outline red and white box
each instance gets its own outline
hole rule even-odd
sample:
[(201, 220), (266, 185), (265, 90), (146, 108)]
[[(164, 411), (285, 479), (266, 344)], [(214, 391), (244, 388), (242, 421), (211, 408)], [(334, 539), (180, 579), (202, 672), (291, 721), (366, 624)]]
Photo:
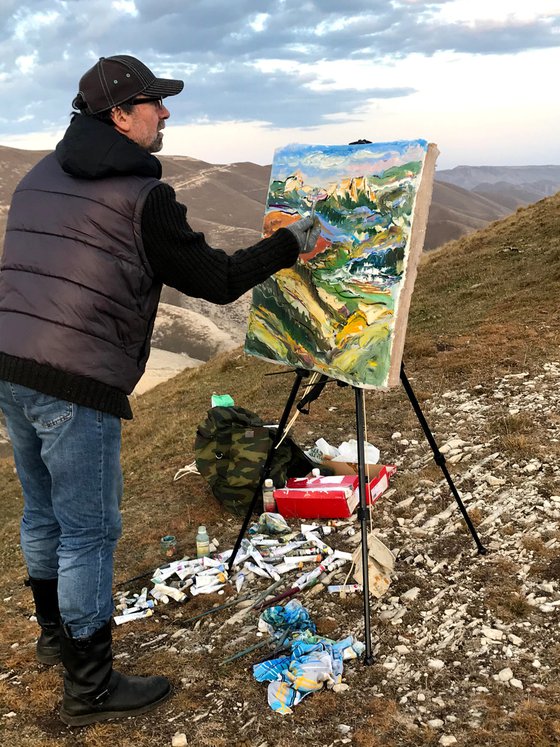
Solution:
[(351, 516), (358, 504), (358, 495), (357, 491), (358, 479), (357, 475), (337, 475), (328, 477), (321, 476), (317, 477), (289, 478), (285, 488), (274, 490), (274, 496), (278, 512), (286, 518), (345, 518)]
[[(278, 512), (286, 518), (346, 518), (352, 515), (359, 503), (359, 478), (357, 474), (297, 478), (289, 478), (285, 488), (275, 490), (274, 495)], [(391, 465), (375, 465), (375, 474), (370, 473), (371, 480), (366, 483), (366, 503), (373, 505), (389, 485), (389, 478), (397, 469)]]

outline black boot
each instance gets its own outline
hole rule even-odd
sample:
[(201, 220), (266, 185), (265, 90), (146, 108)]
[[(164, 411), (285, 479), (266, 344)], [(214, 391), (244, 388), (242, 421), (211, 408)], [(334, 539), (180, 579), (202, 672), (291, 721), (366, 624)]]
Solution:
[(60, 648), (60, 634), (61, 624), (57, 592), (57, 579), (38, 579), (30, 577), (27, 583), (31, 588), (34, 598), (37, 620), (41, 628), (41, 633), (36, 646), (36, 655), (39, 662), (49, 665), (54, 665), (61, 661)]
[(63, 722), (71, 726), (81, 726), (101, 721), (126, 717), (147, 712), (165, 700), (171, 693), (171, 686), (166, 678), (159, 676), (143, 677), (122, 675), (113, 669), (111, 622), (109, 622), (87, 639), (74, 639), (69, 636), (67, 629), (63, 628), (61, 636), (61, 646), (62, 660), (65, 668), (64, 681), (64, 694), (60, 717)]

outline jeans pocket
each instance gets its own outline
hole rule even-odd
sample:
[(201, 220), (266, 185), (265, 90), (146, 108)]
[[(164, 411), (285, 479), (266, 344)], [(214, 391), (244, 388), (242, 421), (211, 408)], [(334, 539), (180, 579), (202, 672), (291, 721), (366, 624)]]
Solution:
[(62, 400), (50, 395), (44, 394), (20, 385), (11, 384), (14, 400), (23, 408), (25, 416), (29, 422), (46, 429), (52, 429), (72, 419), (74, 412), (74, 407), (72, 403), (65, 400)]

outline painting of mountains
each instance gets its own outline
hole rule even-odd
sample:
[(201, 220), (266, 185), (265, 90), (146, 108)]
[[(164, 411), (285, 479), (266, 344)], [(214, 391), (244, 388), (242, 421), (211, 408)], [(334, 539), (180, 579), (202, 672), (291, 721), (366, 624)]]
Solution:
[(266, 236), (308, 214), (314, 215), (321, 225), (321, 235), (315, 247), (303, 253), (294, 267), (281, 271), (254, 290), (245, 345), (246, 352), (273, 361), (326, 374), (338, 380), (364, 388), (385, 388), (398, 383), (410, 297), (425, 233), (437, 148), (423, 140), (387, 143), (367, 143), (344, 146), (291, 145), (275, 152), (262, 232)]

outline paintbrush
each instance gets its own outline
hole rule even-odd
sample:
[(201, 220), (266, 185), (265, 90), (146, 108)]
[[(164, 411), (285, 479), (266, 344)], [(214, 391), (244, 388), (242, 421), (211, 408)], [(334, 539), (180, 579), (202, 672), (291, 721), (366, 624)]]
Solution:
[[(318, 188), (314, 188), (311, 192), (306, 198), (311, 204), (311, 211), (310, 216), (313, 221), (315, 215), (317, 202), (325, 200), (329, 196), (325, 190)], [(309, 234), (311, 230), (310, 228), (306, 235), (305, 245), (303, 249), (302, 254), (306, 253), (308, 249)]]

